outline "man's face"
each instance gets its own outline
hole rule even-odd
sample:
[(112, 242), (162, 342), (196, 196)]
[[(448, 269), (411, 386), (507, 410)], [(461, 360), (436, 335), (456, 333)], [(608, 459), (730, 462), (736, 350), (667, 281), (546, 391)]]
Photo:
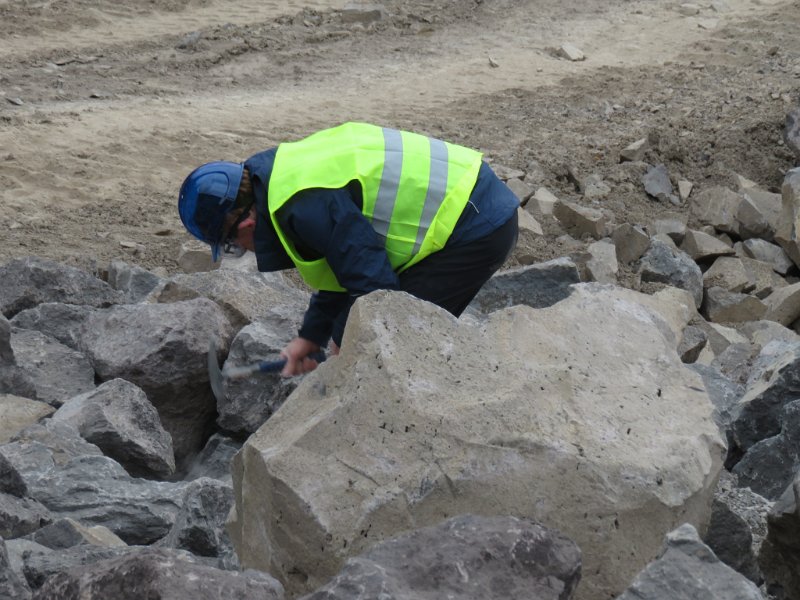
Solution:
[(256, 222), (255, 215), (255, 210), (252, 208), (247, 217), (246, 217), (238, 224), (235, 236), (231, 236), (230, 239), (235, 245), (246, 250), (255, 251), (254, 236)]

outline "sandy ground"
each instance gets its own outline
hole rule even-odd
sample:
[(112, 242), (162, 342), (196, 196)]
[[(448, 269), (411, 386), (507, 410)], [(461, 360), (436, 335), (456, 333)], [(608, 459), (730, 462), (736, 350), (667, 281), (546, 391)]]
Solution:
[[(678, 209), (646, 197), (639, 182), (640, 167), (618, 164), (619, 149), (648, 134), (655, 143), (647, 162), (666, 164), (673, 179), (688, 178), (697, 187), (728, 182), (735, 171), (776, 192), (794, 158), (781, 141), (784, 116), (800, 98), (800, 3), (778, 0), (697, 0), (700, 13), (688, 16), (674, 0), (385, 0), (386, 17), (375, 23), (354, 23), (343, 17), (344, 0), (293, 1), (281, 0), (0, 0), (0, 262), (31, 253), (102, 270), (112, 258), (175, 272), (179, 245), (188, 239), (175, 210), (179, 184), (194, 166), (213, 159), (241, 160), (259, 150), (347, 120), (363, 120), (422, 132), (481, 149), (492, 164), (526, 170), (533, 185), (544, 185), (561, 197), (586, 203), (565, 174), (600, 175), (612, 191), (595, 205), (612, 212), (618, 222), (649, 224), (655, 217)], [(560, 58), (554, 50), (566, 41), (580, 48), (588, 58), (577, 63)], [(538, 249), (541, 260), (564, 253), (554, 231)]]

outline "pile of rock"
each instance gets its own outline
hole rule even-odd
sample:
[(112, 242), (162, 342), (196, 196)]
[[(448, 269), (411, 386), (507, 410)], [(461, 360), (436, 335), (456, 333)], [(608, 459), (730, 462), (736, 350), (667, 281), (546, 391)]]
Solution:
[[(681, 361), (682, 343), (703, 320), (692, 293), (671, 286), (653, 295), (581, 281), (582, 268), (567, 258), (501, 272), (485, 288), (461, 320), (402, 293), (377, 293), (358, 300), (340, 355), (297, 384), (265, 376), (229, 387), (219, 404), (208, 389), (207, 354), (209, 338), (236, 364), (271, 356), (291, 337), (305, 306), (305, 293), (281, 275), (260, 275), (247, 266), (163, 278), (117, 262), (104, 278), (33, 257), (1, 266), (0, 321), (2, 440), (0, 459), (1, 586), (15, 597), (68, 598), (71, 589), (99, 599), (113, 585), (203, 598), (220, 584), (234, 597), (346, 597), (353, 585), (371, 585), (413, 596), (432, 582), (465, 597), (492, 597), (487, 582), (503, 579), (510, 590), (539, 586), (541, 598), (585, 597), (663, 586), (698, 585), (756, 598), (762, 577), (792, 590), (793, 538), (788, 534), (800, 519), (791, 490), (792, 403), (775, 401), (793, 387), (800, 347), (796, 334), (779, 323), (760, 320), (740, 326), (749, 352), (726, 351), (717, 336), (691, 370)], [(740, 503), (714, 485), (723, 470), (725, 437), (733, 442), (728, 465), (744, 479), (757, 472), (768, 498), (783, 497), (765, 539), (763, 515), (772, 503), (758, 495)], [(246, 436), (255, 431), (235, 460), (231, 480), (230, 460)], [(753, 549), (743, 564), (741, 538)], [(761, 518), (745, 520), (756, 505)], [(465, 574), (476, 587), (462, 590)], [(695, 583), (679, 579), (688, 568)], [(292, 390), (292, 400), (272, 415)], [(500, 548), (515, 548), (511, 560)]]
[[(505, 599), (534, 588), (541, 598), (688, 597), (759, 598), (762, 582), (781, 599), (798, 598), (800, 429), (800, 285), (797, 281), (800, 172), (791, 171), (779, 198), (743, 183), (739, 190), (705, 189), (690, 197), (695, 228), (680, 220), (658, 221), (652, 234), (632, 224), (610, 227), (602, 212), (555, 199), (541, 188), (526, 201), (526, 236), (542, 235), (535, 219), (552, 218), (577, 238), (593, 239), (581, 255), (502, 271), (487, 284), (462, 319), (404, 294), (380, 292), (358, 299), (348, 325), (340, 356), (296, 382), (265, 375), (227, 385), (225, 397), (215, 400), (207, 380), (209, 340), (231, 365), (274, 357), (294, 333), (305, 308), (306, 292), (283, 274), (258, 274), (246, 260), (216, 270), (164, 277), (118, 262), (100, 277), (34, 256), (0, 265), (0, 537), (0, 593), (20, 598), (101, 598), (122, 587), (136, 597), (155, 594), (212, 599), (220, 588), (231, 598), (351, 598), (349, 589), (390, 590), (397, 598), (450, 593), (462, 598), (498, 598), (493, 582), (502, 581)], [(645, 294), (613, 285), (621, 268), (635, 272)]]

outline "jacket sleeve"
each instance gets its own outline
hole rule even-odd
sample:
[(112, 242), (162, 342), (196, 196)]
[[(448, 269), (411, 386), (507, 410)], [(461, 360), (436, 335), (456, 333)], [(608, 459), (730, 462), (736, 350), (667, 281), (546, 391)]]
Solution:
[(302, 337), (324, 346), (329, 337), (339, 346), (350, 308), (357, 297), (379, 289), (399, 289), (398, 277), (392, 268), (382, 242), (357, 205), (348, 188), (306, 190), (298, 194), (280, 210), (277, 216), (286, 234), (291, 237), (299, 251), (312, 259), (324, 256), (346, 293), (318, 292), (312, 296), (300, 333)]

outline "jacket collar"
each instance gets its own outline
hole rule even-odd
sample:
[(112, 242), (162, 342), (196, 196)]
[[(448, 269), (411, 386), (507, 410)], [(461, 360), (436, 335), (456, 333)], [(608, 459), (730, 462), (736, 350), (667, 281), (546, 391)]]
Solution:
[(262, 272), (276, 271), (294, 267), (293, 263), (285, 251), (275, 230), (269, 215), (267, 191), (277, 149), (272, 148), (253, 155), (244, 164), (250, 174), (252, 182), (257, 216), (254, 240), (258, 270)]

